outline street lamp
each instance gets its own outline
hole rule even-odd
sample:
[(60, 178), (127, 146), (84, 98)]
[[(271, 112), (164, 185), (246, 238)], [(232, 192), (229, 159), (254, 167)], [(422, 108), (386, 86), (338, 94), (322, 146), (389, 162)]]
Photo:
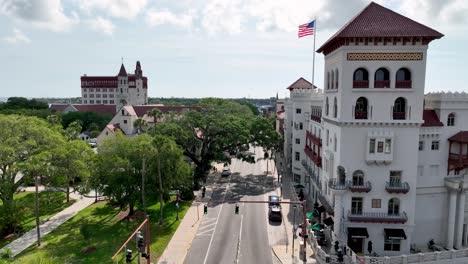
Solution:
[(180, 194), (180, 190), (177, 190), (176, 201), (177, 213), (176, 217), (176, 221), (180, 220), (179, 219), (179, 210), (180, 204), (179, 206)]
[(296, 210), (297, 206), (295, 205), (292, 207), (294, 208), (293, 223), (293, 233), (292, 250), (292, 255), (294, 258), (294, 243), (296, 236), (296, 225), (295, 221), (296, 215)]

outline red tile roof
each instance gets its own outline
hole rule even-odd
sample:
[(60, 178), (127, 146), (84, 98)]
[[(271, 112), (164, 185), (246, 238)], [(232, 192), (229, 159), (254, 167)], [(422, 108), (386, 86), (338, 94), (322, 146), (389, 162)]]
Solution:
[(123, 62), (119, 71), (118, 76), (127, 76), (127, 73), (123, 64)]
[(67, 104), (52, 104), (51, 103), (50, 110), (55, 111), (64, 111), (67, 106), (69, 105)]
[(456, 134), (448, 139), (450, 141), (454, 141), (464, 143), (468, 143), (468, 131), (461, 131)]
[(322, 52), (329, 47), (335, 45), (337, 40), (338, 41), (345, 38), (362, 37), (424, 37), (430, 40), (442, 38), (444, 35), (437, 31), (395, 12), (378, 4), (372, 2), (346, 24), (317, 50), (317, 52)]
[(440, 120), (435, 110), (423, 110), (423, 118), (424, 122), (422, 125), (422, 127), (428, 127), (439, 126), (443, 126), (443, 124)]
[(138, 117), (143, 117), (147, 112), (151, 110), (156, 109), (160, 110), (162, 113), (175, 112), (181, 112), (187, 110), (194, 110), (199, 109), (199, 107), (195, 107), (191, 106), (192, 107), (186, 106), (167, 106), (147, 105), (134, 105), (133, 108), (135, 111)]
[(116, 112), (116, 106), (114, 105), (102, 105), (104, 104), (98, 105), (87, 105), (77, 104), (73, 104), (73, 107), (77, 109), (78, 111), (83, 112), (94, 112), (104, 114), (109, 114), (114, 115)]
[[(287, 88), (288, 90), (299, 89), (310, 89), (312, 88), (312, 84), (308, 81), (302, 77), (299, 78), (299, 79), (289, 86)], [(314, 84), (314, 88), (318, 88), (315, 86)]]

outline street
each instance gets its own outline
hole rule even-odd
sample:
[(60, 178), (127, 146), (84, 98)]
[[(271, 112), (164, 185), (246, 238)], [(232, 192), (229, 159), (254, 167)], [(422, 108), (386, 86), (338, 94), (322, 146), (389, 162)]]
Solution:
[[(187, 255), (185, 263), (217, 264), (222, 263), (272, 263), (272, 253), (268, 233), (279, 233), (269, 230), (272, 228), (280, 230), (284, 230), (280, 224), (268, 227), (270, 225), (267, 218), (268, 208), (267, 204), (239, 203), (239, 214), (235, 214), (235, 201), (247, 200), (252, 201), (267, 201), (267, 196), (274, 188), (272, 176), (265, 176), (266, 162), (263, 158), (263, 153), (259, 147), (255, 150), (257, 163), (251, 164), (234, 159), (230, 166), (232, 174), (228, 177), (219, 177), (219, 168), (216, 176), (210, 176), (207, 185), (212, 187), (211, 201), (208, 205), (208, 214), (203, 216), (197, 234)], [(269, 170), (273, 171), (273, 161), (269, 160)]]

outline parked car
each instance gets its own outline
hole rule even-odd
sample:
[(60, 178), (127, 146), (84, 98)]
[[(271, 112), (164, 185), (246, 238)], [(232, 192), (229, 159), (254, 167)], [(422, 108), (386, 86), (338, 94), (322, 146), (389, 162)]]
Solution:
[(229, 176), (231, 173), (230, 169), (228, 167), (224, 167), (222, 171), (221, 176)]
[(282, 221), (282, 217), (281, 208), (282, 207), (275, 205), (269, 207), (268, 219), (273, 222), (280, 222)]

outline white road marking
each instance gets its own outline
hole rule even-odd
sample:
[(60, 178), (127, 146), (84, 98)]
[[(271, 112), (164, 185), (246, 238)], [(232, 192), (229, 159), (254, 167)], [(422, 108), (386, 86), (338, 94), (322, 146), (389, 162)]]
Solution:
[(222, 211), (226, 195), (229, 189), (229, 185), (232, 177), (232, 173), (229, 177), (229, 180), (226, 188), (226, 192), (224, 192), (224, 195), (222, 201), (221, 207), (218, 213), (218, 216), (216, 217), (216, 221), (213, 233), (211, 237), (205, 258), (203, 264), (206, 264), (209, 253), (212, 243), (216, 230), (217, 224), (219, 220), (220, 215)]
[(199, 227), (198, 231), (199, 230), (204, 229), (211, 226), (215, 225), (217, 223), (211, 223), (213, 224), (209, 224), (202, 227)]
[(242, 233), (243, 219), (243, 215), (241, 215), (241, 220), (239, 233), (238, 246), (237, 259), (237, 263), (239, 263), (240, 254), (241, 246), (241, 237)]
[(202, 235), (206, 233), (210, 232), (214, 230), (214, 228), (210, 229), (209, 229), (201, 232), (197, 234), (197, 236), (200, 235)]

